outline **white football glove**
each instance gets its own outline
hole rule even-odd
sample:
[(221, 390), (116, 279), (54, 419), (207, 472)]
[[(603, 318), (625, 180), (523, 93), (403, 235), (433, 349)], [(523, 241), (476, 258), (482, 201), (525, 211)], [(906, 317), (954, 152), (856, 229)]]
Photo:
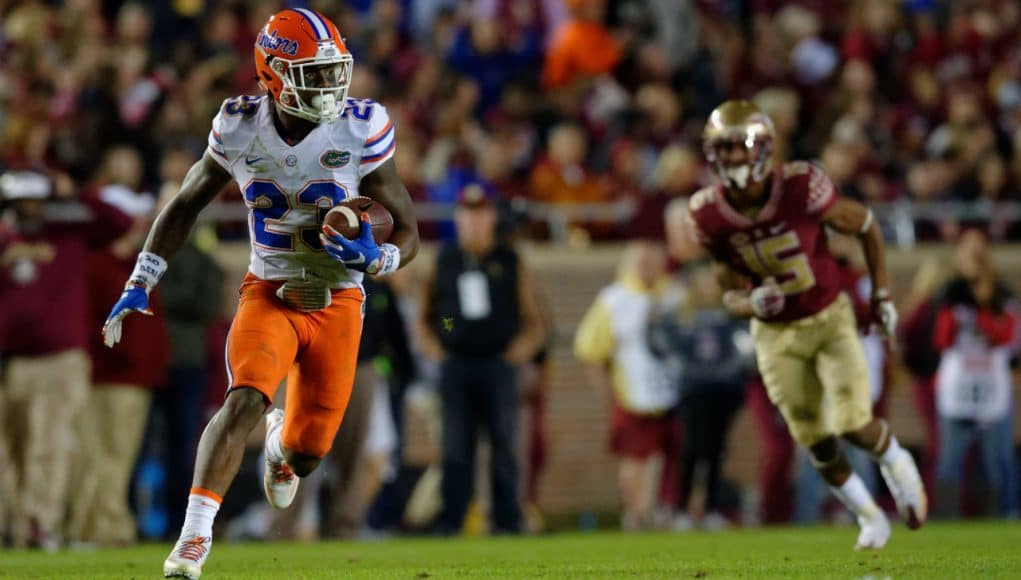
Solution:
[(888, 340), (893, 339), (896, 335), (898, 319), (898, 314), (895, 306), (886, 289), (879, 289), (873, 295), (871, 302), (871, 308), (874, 321), (873, 325), (877, 327), (884, 338)]
[(760, 319), (767, 319), (777, 315), (783, 310), (785, 302), (785, 297), (783, 293), (775, 283), (771, 282), (767, 282), (751, 290), (749, 297), (750, 302), (754, 315)]

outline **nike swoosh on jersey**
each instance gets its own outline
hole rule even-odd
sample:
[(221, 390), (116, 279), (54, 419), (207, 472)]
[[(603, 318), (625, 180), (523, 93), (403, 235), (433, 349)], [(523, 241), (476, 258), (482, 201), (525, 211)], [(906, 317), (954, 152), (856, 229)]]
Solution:
[(259, 157), (253, 157), (247, 156), (246, 155), (245, 160), (246, 165), (251, 165), (258, 162), (259, 161), (260, 161), (265, 158), (261, 156)]

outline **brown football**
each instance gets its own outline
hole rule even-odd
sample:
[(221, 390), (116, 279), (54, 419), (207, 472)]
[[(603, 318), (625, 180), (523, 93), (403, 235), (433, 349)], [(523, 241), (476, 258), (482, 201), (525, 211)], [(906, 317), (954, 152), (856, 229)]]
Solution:
[(382, 205), (366, 197), (353, 197), (344, 200), (328, 211), (324, 218), (323, 223), (330, 226), (340, 234), (349, 239), (356, 239), (360, 232), (360, 217), (362, 213), (367, 214), (372, 227), (373, 235), (377, 244), (381, 244), (387, 241), (393, 232), (393, 218), (390, 212)]

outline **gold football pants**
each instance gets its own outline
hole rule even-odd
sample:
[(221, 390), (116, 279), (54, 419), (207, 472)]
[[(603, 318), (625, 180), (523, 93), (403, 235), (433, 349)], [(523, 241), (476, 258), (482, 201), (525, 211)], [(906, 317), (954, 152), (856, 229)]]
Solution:
[(872, 418), (871, 394), (866, 361), (857, 330), (854, 312), (846, 294), (841, 294), (834, 302), (816, 314), (798, 321), (770, 323), (758, 320), (752, 320), (751, 331), (755, 342), (758, 367), (771, 400), (780, 410), (794, 439), (800, 444), (809, 446), (829, 436), (847, 433), (865, 426)]

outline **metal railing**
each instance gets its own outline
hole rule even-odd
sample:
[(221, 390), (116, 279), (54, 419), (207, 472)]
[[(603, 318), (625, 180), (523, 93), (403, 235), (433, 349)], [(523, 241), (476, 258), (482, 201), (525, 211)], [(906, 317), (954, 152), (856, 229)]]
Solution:
[[(917, 226), (923, 222), (939, 223), (947, 221), (983, 223), (988, 222), (1021, 223), (1021, 202), (957, 201), (939, 201), (923, 202), (904, 200), (871, 204), (889, 242), (901, 248), (910, 248), (917, 243)], [(576, 203), (558, 204), (521, 201), (519, 208), (533, 221), (547, 224), (553, 243), (562, 243), (567, 241), (571, 223), (600, 222), (624, 225), (633, 218), (637, 209), (635, 202), (629, 198), (607, 203)], [(241, 203), (216, 202), (207, 207), (200, 218), (220, 222), (244, 222), (248, 219), (246, 207)], [(455, 207), (453, 203), (419, 202), (415, 204), (416, 217), (423, 222), (440, 222), (451, 219)], [(87, 209), (80, 205), (60, 203), (48, 210), (48, 215), (55, 219), (75, 221), (88, 218)]]
[[(945, 221), (989, 222), (1000, 221), (1021, 223), (1021, 202), (957, 201), (939, 201), (923, 202), (905, 200), (870, 204), (889, 242), (901, 248), (910, 248), (917, 243), (917, 227), (920, 222), (939, 223)], [(547, 224), (553, 242), (562, 243), (567, 240), (571, 222), (606, 222), (624, 225), (633, 218), (637, 209), (636, 204), (629, 199), (606, 203), (557, 204), (534, 202), (522, 202), (521, 207), (531, 220)], [(420, 202), (415, 204), (416, 216), (422, 221), (437, 222), (451, 219), (455, 205), (448, 203)], [(222, 204), (208, 207), (206, 215), (217, 220), (240, 221), (247, 219), (245, 208), (239, 204)]]

